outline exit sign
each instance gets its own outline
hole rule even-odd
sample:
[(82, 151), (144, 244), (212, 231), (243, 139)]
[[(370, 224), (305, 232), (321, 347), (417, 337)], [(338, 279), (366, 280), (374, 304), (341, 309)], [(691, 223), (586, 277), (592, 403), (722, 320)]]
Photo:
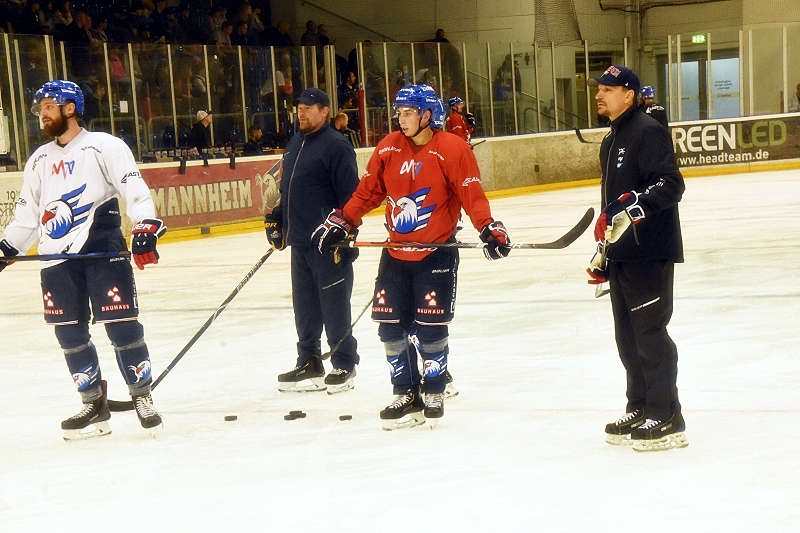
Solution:
[(691, 42), (694, 44), (702, 44), (706, 43), (706, 35), (704, 34), (696, 34), (691, 36)]

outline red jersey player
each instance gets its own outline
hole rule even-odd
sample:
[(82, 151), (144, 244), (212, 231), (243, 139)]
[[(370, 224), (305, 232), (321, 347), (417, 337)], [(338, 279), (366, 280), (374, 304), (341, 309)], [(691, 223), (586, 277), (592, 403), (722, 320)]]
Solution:
[(451, 112), (446, 121), (446, 130), (462, 138), (469, 145), (471, 135), (475, 130), (475, 124), (474, 117), (469, 113), (466, 114), (466, 121), (464, 113), (464, 102), (459, 96), (450, 97), (448, 102)]
[[(502, 223), (492, 218), (489, 203), (482, 188), (477, 162), (469, 147), (457, 136), (441, 131), (445, 110), (435, 91), (427, 85), (412, 85), (399, 90), (395, 100), (395, 108), (401, 130), (388, 134), (376, 147), (356, 191), (341, 210), (333, 210), (311, 237), (320, 250), (340, 241), (353, 229), (361, 224), (363, 215), (386, 200), (386, 221), (390, 241), (452, 242), (462, 206), (486, 245), (483, 250), (488, 259), (501, 259), (510, 252), (510, 238)], [(456, 248), (441, 247), (433, 249), (388, 248), (382, 253), (371, 317), (380, 324), (378, 332), (391, 368), (391, 380), (396, 399), (379, 413), (385, 430), (411, 427), (428, 421), (432, 426), (442, 417), (448, 355), (448, 326), (454, 315), (458, 253)], [(422, 380), (417, 365), (417, 350), (408, 338), (416, 335), (420, 355), (424, 363)]]

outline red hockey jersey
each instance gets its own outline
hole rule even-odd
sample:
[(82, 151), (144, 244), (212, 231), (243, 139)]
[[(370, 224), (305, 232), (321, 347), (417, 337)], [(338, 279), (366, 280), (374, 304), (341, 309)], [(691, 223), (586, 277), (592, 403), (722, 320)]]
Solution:
[(453, 110), (447, 118), (446, 123), (446, 130), (462, 138), (466, 143), (470, 143), (470, 136), (474, 131), (474, 127), (467, 125), (463, 116), (459, 113)]
[[(425, 146), (417, 146), (399, 131), (390, 134), (380, 141), (372, 155), (358, 187), (343, 209), (344, 218), (359, 226), (363, 215), (386, 200), (386, 221), (391, 242), (415, 241), (420, 242), (444, 242), (454, 233), (462, 206), (469, 216), (475, 228), (479, 230), (492, 221), (489, 203), (482, 188), (477, 162), (472, 152), (462, 139), (450, 133), (437, 131)], [(394, 258), (410, 261), (418, 261), (430, 254), (432, 250), (388, 249)]]

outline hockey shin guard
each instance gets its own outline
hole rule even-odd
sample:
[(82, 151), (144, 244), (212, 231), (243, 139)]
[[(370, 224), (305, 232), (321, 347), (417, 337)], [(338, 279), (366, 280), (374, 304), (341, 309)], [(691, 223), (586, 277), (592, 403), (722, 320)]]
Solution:
[(87, 324), (71, 324), (55, 327), (56, 336), (63, 350), (68, 368), (80, 394), (83, 403), (90, 403), (102, 396), (101, 383), (101, 374), (96, 350), (90, 339)]
[(379, 327), (379, 337), (384, 344), (387, 360), (390, 366), (390, 376), (394, 394), (403, 394), (409, 389), (417, 387), (420, 380), (416, 352), (408, 340), (408, 334), (400, 327), (394, 324), (386, 324), (382, 323)]
[(424, 377), (423, 392), (434, 394), (438, 394), (443, 393), (446, 387), (446, 374), (449, 350), (447, 337), (438, 341), (428, 342), (422, 341), (420, 344), (421, 347), (420, 354), (423, 360), (423, 371)]
[(132, 396), (147, 394), (150, 390), (152, 381), (151, 366), (148, 350), (143, 337), (143, 328), (138, 321), (108, 322), (105, 327), (109, 338), (114, 346), (118, 365)]

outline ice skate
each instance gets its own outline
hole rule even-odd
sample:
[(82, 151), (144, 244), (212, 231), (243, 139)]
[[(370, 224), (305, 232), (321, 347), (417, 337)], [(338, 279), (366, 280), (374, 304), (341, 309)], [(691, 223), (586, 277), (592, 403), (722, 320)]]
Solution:
[(355, 368), (351, 371), (338, 368), (334, 368), (324, 379), (324, 383), (327, 388), (327, 393), (330, 395), (348, 391), (354, 388), (354, 378), (356, 375), (356, 370)]
[(438, 393), (430, 394), (426, 393), (424, 396), (424, 410), (423, 412), (426, 423), (430, 429), (434, 429), (438, 424), (443, 416), (444, 412), (444, 403), (445, 393)]
[(633, 449), (638, 452), (667, 450), (673, 448), (682, 448), (688, 446), (688, 441), (685, 435), (685, 422), (680, 412), (678, 412), (664, 420), (648, 419), (631, 432), (631, 440)]
[(423, 412), (424, 406), (422, 401), (416, 388), (412, 388), (401, 394), (396, 396), (394, 401), (379, 413), (382, 421), (382, 429), (389, 431), (399, 429), (404, 429), (414, 427), (425, 423), (425, 418)]
[(143, 395), (133, 396), (132, 398), (135, 411), (142, 427), (149, 430), (152, 436), (155, 436), (158, 431), (162, 428), (162, 419), (159, 413), (155, 410), (150, 392)]
[(288, 372), (278, 376), (278, 390), (282, 392), (305, 392), (322, 391), (326, 390), (324, 367), (321, 360), (316, 357), (313, 357), (305, 363)]
[(108, 421), (111, 417), (104, 388), (103, 393), (101, 397), (89, 403), (85, 403), (80, 411), (76, 414), (66, 419), (61, 422), (61, 427), (64, 432), (63, 437), (65, 441), (80, 440), (96, 437), (109, 435), (111, 431)]
[(446, 370), (446, 387), (444, 393), (444, 397), (446, 400), (450, 400), (457, 396), (459, 392), (454, 385), (454, 380), (449, 370)]
[(608, 444), (615, 445), (631, 445), (630, 435), (633, 430), (645, 422), (644, 410), (641, 407), (631, 412), (627, 413), (615, 421), (606, 425), (605, 430), (605, 440)]

